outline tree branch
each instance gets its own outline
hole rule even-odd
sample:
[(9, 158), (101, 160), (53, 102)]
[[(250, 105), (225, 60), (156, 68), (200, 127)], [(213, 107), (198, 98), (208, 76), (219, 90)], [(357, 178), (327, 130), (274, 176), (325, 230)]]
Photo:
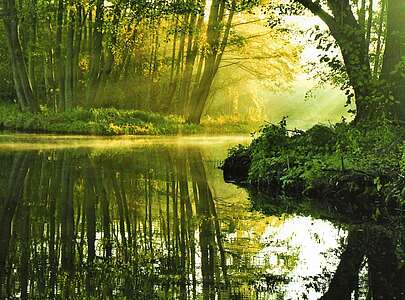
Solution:
[(245, 25), (249, 24), (254, 23), (262, 22), (264, 20), (260, 19), (254, 19), (256, 20), (247, 21), (242, 23), (232, 24), (232, 26), (233, 28), (238, 26)]
[(323, 9), (322, 9), (321, 5), (318, 1), (314, 2), (311, 0), (294, 0), (294, 1), (299, 3), (309, 10), (315, 15), (319, 17), (327, 24), (330, 29), (334, 28), (336, 26), (336, 22), (333, 16), (328, 13)]

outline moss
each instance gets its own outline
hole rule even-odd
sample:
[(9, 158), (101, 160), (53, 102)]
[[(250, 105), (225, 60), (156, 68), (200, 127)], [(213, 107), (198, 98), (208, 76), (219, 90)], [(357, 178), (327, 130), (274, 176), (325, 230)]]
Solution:
[(205, 120), (201, 125), (187, 124), (183, 118), (176, 116), (168, 116), (155, 113), (135, 110), (120, 110), (113, 108), (95, 108), (89, 109), (77, 108), (67, 112), (56, 113), (43, 107), (40, 112), (36, 114), (19, 111), (18, 106), (12, 105), (0, 104), (0, 128), (25, 132), (46, 133), (74, 134), (93, 135), (167, 135), (190, 134), (225, 134), (250, 133), (254, 128), (248, 124), (238, 124), (233, 120), (220, 119), (217, 124), (214, 119)]

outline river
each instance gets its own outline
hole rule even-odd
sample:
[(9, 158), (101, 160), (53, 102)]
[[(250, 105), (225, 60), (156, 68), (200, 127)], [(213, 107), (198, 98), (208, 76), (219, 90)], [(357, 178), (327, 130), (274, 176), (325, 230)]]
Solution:
[(218, 165), (226, 156), (229, 146), (249, 142), (249, 138), (236, 136), (218, 137), (127, 137), (108, 138), (17, 134), (1, 134), (0, 139), (0, 271), (1, 298), (16, 299), (222, 299), (318, 299), (328, 286), (328, 281), (339, 263), (339, 256), (348, 231), (330, 222), (305, 215), (280, 213), (276, 215), (266, 215), (254, 206), (246, 190), (224, 182)]

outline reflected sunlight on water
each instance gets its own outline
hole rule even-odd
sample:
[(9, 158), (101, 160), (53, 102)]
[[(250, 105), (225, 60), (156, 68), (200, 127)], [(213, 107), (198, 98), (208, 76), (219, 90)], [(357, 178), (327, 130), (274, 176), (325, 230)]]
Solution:
[(0, 275), (1, 297), (53, 298), (57, 296), (64, 299), (91, 297), (96, 298), (163, 299), (302, 299), (303, 293), (313, 300), (320, 295), (316, 286), (308, 285), (312, 277), (325, 272), (332, 272), (338, 261), (334, 251), (340, 247), (340, 239), (346, 235), (327, 221), (291, 215), (269, 216), (254, 210), (245, 190), (224, 182), (220, 170), (215, 168), (215, 162), (224, 158), (230, 145), (249, 142), (249, 137), (177, 137), (91, 138), (54, 136), (0, 135), (0, 194), (1, 224), (0, 268), (7, 271)]

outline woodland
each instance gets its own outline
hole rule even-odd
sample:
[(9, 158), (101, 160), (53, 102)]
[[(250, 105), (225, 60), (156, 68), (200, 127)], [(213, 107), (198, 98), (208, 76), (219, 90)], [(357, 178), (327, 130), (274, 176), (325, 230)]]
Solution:
[[(291, 239), (262, 241), (266, 226), (279, 229), (291, 220), (299, 220), (291, 227), (305, 231), (306, 216), (317, 230), (328, 228), (323, 234), (310, 232), (315, 245), (310, 251), (309, 260), (316, 256), (314, 251), (332, 232), (339, 241), (342, 228), (345, 235), (336, 245), (334, 269), (320, 268), (320, 274), (307, 276), (296, 299), (405, 299), (405, 245), (403, 224), (405, 205), (405, 0), (112, 0), (0, 0), (0, 131), (0, 160), (2, 164), (0, 183), (0, 268), (0, 295), (51, 298), (124, 298), (201, 299), (235, 298), (258, 299), (261, 291), (287, 300), (285, 285), (297, 274), (311, 268), (295, 268), (301, 263), (297, 248), (290, 245)], [(306, 128), (291, 127), (288, 112), (275, 122), (267, 117), (279, 107), (269, 105), (275, 95), (283, 95), (283, 103), (299, 119), (311, 114), (326, 115), (324, 103), (336, 105), (331, 94), (320, 99), (309, 89), (301, 99), (288, 100), (300, 78), (312, 78), (320, 89), (328, 87), (344, 95), (343, 114), (337, 113), (329, 123), (314, 122)], [(91, 135), (172, 135), (173, 140), (133, 137), (114, 148), (117, 139), (109, 137), (91, 145), (79, 143), (93, 141)], [(222, 153), (221, 134), (246, 135), (250, 132), (252, 137)], [(266, 247), (279, 266), (255, 265)], [(70, 134), (46, 136), (26, 133)], [(305, 110), (297, 109), (309, 97)], [(311, 59), (304, 58), (309, 49)]]
[[(162, 123), (200, 124), (204, 112), (211, 107), (211, 114), (234, 116), (241, 113), (248, 118), (261, 113), (261, 106), (253, 99), (239, 105), (236, 95), (229, 95), (241, 81), (252, 79), (260, 80), (271, 89), (280, 89), (296, 74), (299, 47), (289, 42), (289, 36), (267, 26), (264, 18), (258, 15), (260, 3), (252, 1), (214, 2), (198, 1), (60, 1), (3, 1), (1, 9), (3, 24), (0, 34), (2, 40), (1, 55), (1, 94), (2, 104), (15, 103), (11, 106), (2, 107), (2, 122), (4, 127), (35, 131), (62, 131), (64, 125), (67, 132), (113, 134), (115, 128), (105, 128), (115, 124), (128, 133), (142, 133), (136, 126), (140, 124), (160, 122), (144, 116), (139, 116), (134, 110), (150, 113), (150, 118), (154, 119), (154, 113), (168, 118), (162, 118)], [(57, 127), (58, 118), (71, 119), (84, 123), (70, 128), (68, 122)], [(17, 107), (16, 118), (11, 118), (9, 112)], [(102, 124), (102, 129), (91, 127), (90, 122)], [(18, 114), (18, 110), (28, 114), (24, 116)], [(120, 120), (120, 114), (119, 109), (125, 116)]]

